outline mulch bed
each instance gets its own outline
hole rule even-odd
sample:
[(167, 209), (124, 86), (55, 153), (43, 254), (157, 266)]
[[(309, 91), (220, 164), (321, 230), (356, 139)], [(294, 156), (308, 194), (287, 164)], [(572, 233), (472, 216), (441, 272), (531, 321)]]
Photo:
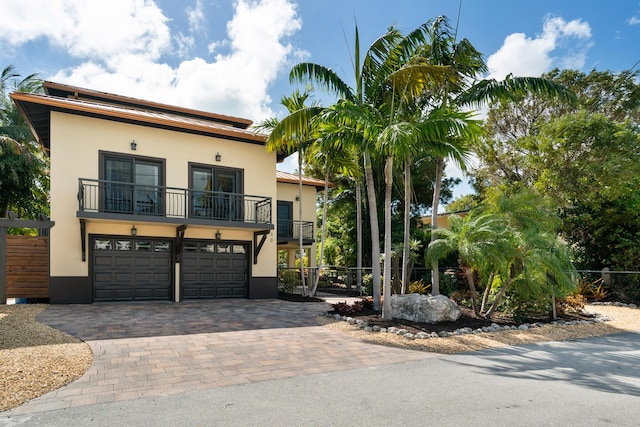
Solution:
[[(427, 333), (445, 331), (451, 332), (463, 328), (468, 327), (472, 329), (476, 329), (491, 325), (493, 323), (502, 326), (518, 326), (525, 323), (549, 323), (554, 320), (549, 316), (532, 318), (525, 321), (515, 321), (511, 315), (504, 313), (494, 313), (490, 319), (478, 318), (471, 309), (460, 305), (461, 316), (456, 322), (442, 322), (435, 324), (420, 323), (402, 319), (395, 319), (388, 320), (382, 319), (381, 314), (373, 310), (364, 310), (350, 314), (349, 316), (366, 322), (371, 326), (378, 326), (381, 328), (395, 327), (399, 329), (405, 329), (409, 332), (415, 334), (419, 332), (425, 332)], [(296, 302), (324, 302), (319, 298), (314, 298), (298, 295), (280, 293), (279, 298), (284, 300)], [(558, 316), (558, 319), (562, 319), (567, 321), (576, 320), (586, 320), (591, 317), (583, 314), (573, 313), (566, 313)], [(334, 311), (329, 311), (328, 314), (339, 314)]]

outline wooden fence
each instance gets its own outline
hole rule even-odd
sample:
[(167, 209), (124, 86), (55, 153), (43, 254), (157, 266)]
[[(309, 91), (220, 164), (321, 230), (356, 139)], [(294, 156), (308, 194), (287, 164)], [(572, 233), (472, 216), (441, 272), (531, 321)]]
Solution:
[(49, 238), (45, 236), (7, 236), (6, 290), (7, 298), (49, 298), (48, 288), (49, 282)]

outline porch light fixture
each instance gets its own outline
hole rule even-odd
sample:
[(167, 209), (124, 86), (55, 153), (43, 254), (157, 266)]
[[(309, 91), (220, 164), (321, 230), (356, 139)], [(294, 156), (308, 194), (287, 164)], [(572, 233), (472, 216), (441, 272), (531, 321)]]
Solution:
[(221, 155), (218, 151), (218, 153), (216, 153), (215, 158), (216, 162), (220, 162), (221, 160)]
[(135, 140), (132, 140), (130, 144), (131, 150), (135, 151), (137, 148), (137, 142), (136, 144)]
[(217, 230), (217, 232), (215, 234), (215, 238), (216, 240), (220, 240), (221, 238), (221, 234), (219, 230)]
[(137, 230), (134, 224), (131, 229), (131, 234), (132, 236), (136, 236), (137, 234)]

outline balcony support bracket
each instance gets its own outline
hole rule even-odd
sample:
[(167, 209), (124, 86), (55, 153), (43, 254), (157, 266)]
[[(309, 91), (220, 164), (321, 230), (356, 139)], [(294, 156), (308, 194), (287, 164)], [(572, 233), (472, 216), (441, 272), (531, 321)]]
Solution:
[[(270, 232), (270, 230), (260, 230), (262, 231), (258, 231), (254, 232), (254, 254), (253, 265), (257, 264), (257, 262), (258, 256), (266, 240), (267, 236)], [(261, 236), (260, 242), (258, 242), (258, 236)]]
[(80, 228), (81, 246), (82, 258), (82, 262), (86, 262), (86, 223), (85, 219), (80, 218)]

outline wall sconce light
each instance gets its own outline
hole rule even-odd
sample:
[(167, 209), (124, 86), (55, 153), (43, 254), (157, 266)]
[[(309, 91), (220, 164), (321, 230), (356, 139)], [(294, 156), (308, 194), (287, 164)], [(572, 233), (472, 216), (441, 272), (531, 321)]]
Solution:
[(221, 155), (218, 151), (218, 153), (216, 153), (215, 158), (216, 162), (220, 162), (221, 160)]
[(131, 229), (131, 234), (132, 236), (136, 236), (137, 234), (137, 230), (134, 224)]
[(216, 240), (220, 240), (221, 238), (221, 234), (219, 230), (215, 233), (215, 238)]
[(137, 142), (136, 144), (135, 140), (132, 140), (130, 144), (131, 150), (135, 151), (137, 148)]
[(300, 197), (298, 196), (296, 196), (295, 199), (296, 201), (300, 201)]

